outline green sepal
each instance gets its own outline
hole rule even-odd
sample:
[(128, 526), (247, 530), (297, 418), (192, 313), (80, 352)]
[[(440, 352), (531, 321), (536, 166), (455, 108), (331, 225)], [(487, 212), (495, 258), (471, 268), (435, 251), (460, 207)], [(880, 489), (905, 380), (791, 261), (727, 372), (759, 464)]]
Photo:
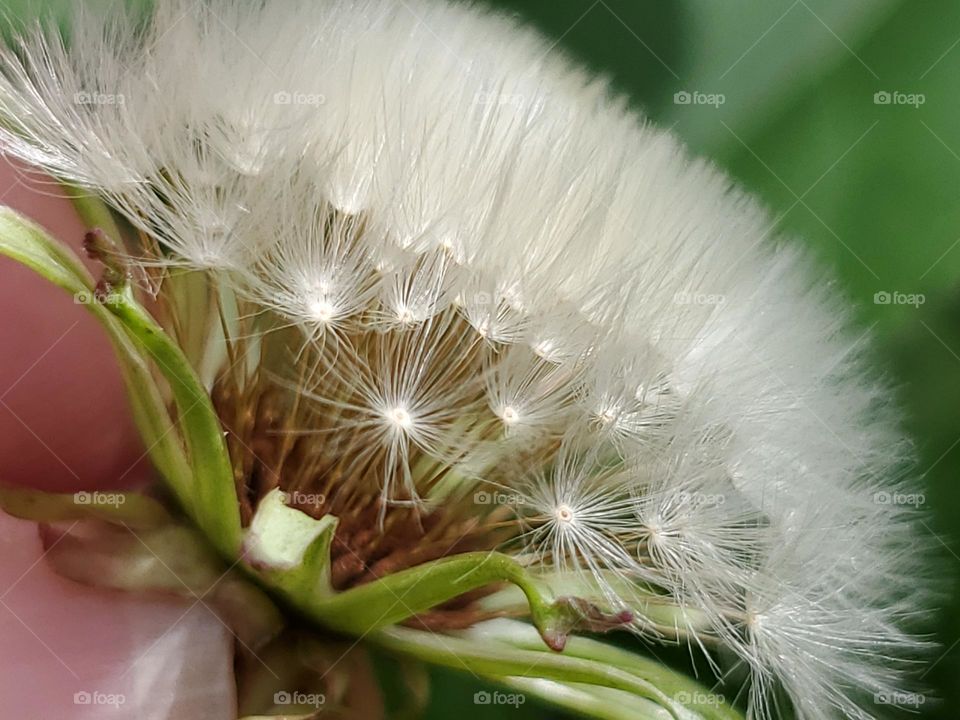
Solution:
[(303, 512), (286, 504), (284, 492), (277, 487), (261, 498), (250, 526), (244, 533), (243, 554), (246, 565), (269, 586), (277, 590), (293, 604), (300, 606), (333, 596), (334, 592), (330, 584), (330, 551), (338, 521), (335, 516), (326, 515), (320, 519), (315, 519)]
[(630, 622), (632, 616), (624, 613), (608, 615), (592, 604), (578, 598), (564, 597), (554, 598), (550, 591), (513, 558), (498, 552), (471, 552), (443, 558), (390, 574), (378, 580), (334, 594), (300, 592), (287, 596), (299, 611), (325, 627), (355, 635), (365, 635), (371, 631), (400, 623), (472, 590), (497, 583), (510, 582), (520, 587), (526, 597), (531, 618), (546, 645), (557, 651), (562, 650), (571, 632), (578, 629), (604, 631)]
[(118, 321), (101, 305), (93, 302), (94, 282), (86, 269), (70, 251), (49, 237), (45, 231), (8, 208), (0, 208), (0, 252), (30, 268), (49, 281), (71, 294), (89, 310), (105, 329), (114, 347), (131, 403), (134, 417), (154, 464), (168, 482), (173, 492), (186, 507), (191, 492), (190, 474), (178, 434), (174, 429), (164, 405), (161, 394), (145, 360)]
[[(699, 638), (710, 637), (712, 626), (705, 613), (695, 608), (678, 606), (671, 597), (655, 586), (629, 580), (613, 572), (587, 573), (573, 571), (561, 572), (547, 572), (538, 576), (555, 594), (573, 597), (605, 598), (613, 594), (620, 598), (629, 598), (628, 606), (635, 612), (635, 626), (663, 638), (684, 638), (695, 634)], [(515, 617), (527, 607), (527, 599), (517, 586), (508, 586), (477, 600), (477, 607), (489, 613)]]
[(534, 577), (515, 559), (498, 552), (464, 553), (421, 564), (341, 592), (334, 592), (329, 583), (330, 549), (338, 520), (330, 514), (318, 520), (284, 503), (284, 491), (275, 489), (261, 499), (244, 540), (243, 553), (245, 566), (258, 576), (265, 585), (278, 592), (298, 611), (322, 626), (345, 633), (361, 636), (377, 629), (400, 623), (472, 590), (498, 583), (512, 583), (522, 591), (533, 622), (546, 645), (557, 651), (562, 650), (570, 633), (578, 629), (603, 631), (629, 623), (633, 619), (630, 613), (605, 613), (591, 603), (576, 597), (554, 598), (547, 586)]

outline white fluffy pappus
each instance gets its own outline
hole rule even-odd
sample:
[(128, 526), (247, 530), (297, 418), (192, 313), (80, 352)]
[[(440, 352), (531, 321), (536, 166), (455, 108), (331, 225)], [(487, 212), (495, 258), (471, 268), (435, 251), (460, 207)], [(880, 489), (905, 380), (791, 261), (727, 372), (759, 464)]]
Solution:
[[(143, 242), (129, 253), (159, 278), (174, 333), (215, 393), (240, 466), (274, 453), (265, 475), (333, 497), (329, 512), (374, 508), (383, 528), (396, 506), (444, 516), (438, 527), (496, 527), (486, 536), (543, 572), (586, 576), (609, 606), (635, 606), (631, 583), (659, 587), (682, 619), (652, 638), (723, 642), (750, 672), (749, 713), (755, 719), (779, 717), (788, 704), (801, 720), (875, 717), (875, 696), (897, 693), (920, 643), (901, 628), (926, 606), (911, 511), (877, 499), (877, 493), (896, 492), (909, 456), (884, 387), (866, 376), (838, 301), (792, 246), (770, 241), (770, 218), (709, 163), (690, 158), (672, 135), (644, 123), (619, 97), (514, 21), (459, 4), (443, 2), (158, 0), (151, 21), (142, 24), (118, 3), (106, 11), (75, 10), (66, 43), (40, 23), (0, 52), (0, 141), (4, 151), (104, 198), (136, 228)], [(469, 499), (485, 487), (514, 500), (506, 506), (479, 507)], [(238, 402), (259, 420), (242, 431)], [(638, 612), (638, 632), (655, 626)], [(425, 529), (425, 547), (443, 532)]]

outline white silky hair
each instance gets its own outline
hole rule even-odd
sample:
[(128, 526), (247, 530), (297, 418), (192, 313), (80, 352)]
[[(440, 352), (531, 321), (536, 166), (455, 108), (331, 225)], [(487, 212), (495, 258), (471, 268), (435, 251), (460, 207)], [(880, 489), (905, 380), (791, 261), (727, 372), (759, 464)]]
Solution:
[[(874, 717), (873, 697), (900, 691), (902, 666), (920, 644), (899, 628), (925, 606), (912, 512), (876, 498), (897, 493), (910, 456), (884, 386), (867, 375), (840, 301), (794, 246), (773, 240), (770, 218), (721, 172), (686, 153), (675, 137), (646, 123), (609, 90), (515, 21), (463, 5), (442, 2), (159, 0), (148, 24), (120, 8), (75, 10), (66, 42), (39, 23), (0, 53), (0, 138), (4, 151), (104, 198), (165, 249), (141, 262), (210, 271), (241, 297), (303, 329), (304, 342), (322, 345), (340, 394), (304, 393), (320, 412), (340, 412), (343, 433), (357, 434), (384, 456), (383, 492), (418, 494), (408, 452), (412, 446), (465, 467), (499, 468), (527, 438), (556, 438), (554, 462), (482, 479), (520, 493), (542, 523), (521, 536), (527, 554), (549, 568), (587, 573), (624, 605), (633, 599), (603, 577), (638, 578), (661, 585), (681, 607), (701, 610), (753, 674), (748, 708), (754, 719), (777, 717), (784, 691), (801, 720)], [(461, 382), (469, 362), (437, 356), (440, 342), (484, 354), (474, 383)], [(394, 335), (364, 359), (341, 338), (359, 329)], [(494, 441), (479, 442), (460, 417), (485, 412), (501, 425)]]

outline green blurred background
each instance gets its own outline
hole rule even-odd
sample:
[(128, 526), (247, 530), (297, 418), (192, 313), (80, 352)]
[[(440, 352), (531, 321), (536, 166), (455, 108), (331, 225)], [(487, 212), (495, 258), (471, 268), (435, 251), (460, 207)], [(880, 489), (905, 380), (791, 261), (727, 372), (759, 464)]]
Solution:
[[(960, 466), (960, 100), (960, 1), (944, 0), (486, 0), (490, 4), (535, 26), (571, 55), (606, 76), (657, 124), (673, 128), (697, 154), (710, 158), (766, 203), (785, 234), (808, 246), (848, 301), (878, 369), (897, 382), (906, 428), (916, 440), (930, 551), (916, 563), (933, 563), (947, 588), (934, 630), (941, 645), (923, 679), (940, 699), (923, 705), (923, 717), (960, 718), (960, 532), (960, 489), (955, 482)], [(482, 688), (472, 677), (437, 671), (428, 718), (559, 718), (567, 716), (531, 701), (518, 708), (474, 704), (472, 695)], [(67, 5), (72, 0), (2, 0), (0, 6), (16, 15), (27, 6)]]
[[(899, 387), (905, 425), (916, 441), (931, 551), (916, 563), (931, 562), (948, 585), (935, 627), (940, 647), (923, 679), (940, 699), (923, 704), (922, 717), (960, 718), (960, 487), (956, 482), (960, 468), (960, 4), (955, 0), (548, 0), (486, 0), (538, 28), (571, 55), (604, 74), (657, 124), (673, 128), (697, 154), (710, 158), (766, 203), (785, 234), (808, 246), (847, 297), (860, 332), (873, 339), (870, 357)], [(472, 682), (445, 674), (436, 683), (431, 718), (558, 718), (566, 716), (530, 703), (519, 709), (471, 705)], [(876, 293), (889, 293), (891, 303), (875, 302)]]

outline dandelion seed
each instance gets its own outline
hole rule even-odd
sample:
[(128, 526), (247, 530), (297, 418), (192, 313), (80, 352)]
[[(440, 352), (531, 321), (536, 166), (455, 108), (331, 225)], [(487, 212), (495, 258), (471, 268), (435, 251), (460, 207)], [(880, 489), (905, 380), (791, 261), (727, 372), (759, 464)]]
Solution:
[(505, 406), (499, 413), (505, 424), (510, 425), (517, 423), (520, 419), (520, 415), (514, 407), (510, 406)]
[(389, 411), (386, 415), (389, 421), (398, 428), (404, 431), (410, 430), (413, 426), (413, 419), (408, 411), (402, 407), (395, 407)]

